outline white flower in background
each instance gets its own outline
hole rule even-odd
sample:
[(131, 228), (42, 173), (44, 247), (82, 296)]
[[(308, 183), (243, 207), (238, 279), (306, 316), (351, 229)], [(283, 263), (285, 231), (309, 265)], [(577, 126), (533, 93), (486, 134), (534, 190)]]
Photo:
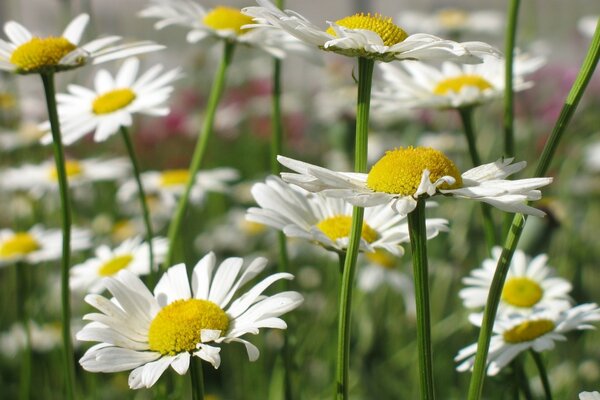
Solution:
[[(260, 208), (249, 208), (247, 216), (248, 220), (270, 226), (282, 231), (289, 237), (299, 237), (318, 244), (329, 250), (340, 252), (346, 251), (348, 245), (352, 222), (352, 206), (341, 199), (329, 198), (323, 195), (310, 193), (300, 188), (290, 186), (277, 177), (268, 177), (265, 183), (258, 183), (253, 186), (252, 193)], [(360, 245), (361, 251), (372, 252), (378, 249), (384, 249), (395, 255), (403, 255), (403, 249), (399, 244), (409, 242), (408, 225), (404, 215), (399, 215), (386, 205), (365, 209)], [(441, 231), (447, 231), (447, 221), (443, 219), (427, 219), (427, 238), (433, 238)]]
[(585, 146), (584, 153), (584, 164), (587, 170), (591, 172), (600, 172), (600, 141), (595, 141), (597, 142), (590, 143)]
[(484, 10), (470, 11), (454, 8), (445, 8), (432, 12), (425, 13), (416, 11), (403, 11), (398, 15), (396, 19), (400, 25), (411, 31), (422, 31), (442, 35), (458, 35), (467, 33), (482, 34), (498, 34), (503, 32), (505, 27), (504, 14), (501, 12), (490, 10)]
[(600, 392), (596, 391), (592, 392), (581, 392), (579, 395), (579, 400), (600, 400)]
[(15, 130), (4, 130), (0, 131), (0, 150), (6, 151), (10, 151), (38, 144), (40, 139), (44, 133), (43, 131), (39, 129), (38, 124), (32, 122), (24, 121), (23, 120)]
[(490, 45), (480, 42), (471, 42), (459, 43), (423, 33), (409, 35), (400, 27), (394, 24), (391, 19), (377, 14), (357, 14), (332, 22), (328, 21), (329, 28), (324, 30), (314, 25), (300, 14), (290, 10), (283, 11), (267, 0), (256, 0), (260, 7), (247, 7), (241, 11), (254, 18), (256, 23), (250, 26), (258, 30), (278, 28), (306, 43), (327, 51), (331, 51), (351, 57), (363, 57), (388, 62), (394, 60), (442, 60), (453, 59), (465, 62), (480, 62), (479, 57), (483, 55), (499, 56), (499, 52)]
[[(141, 237), (137, 236), (126, 240), (112, 250), (109, 246), (102, 245), (95, 249), (95, 257), (89, 259), (83, 263), (73, 266), (70, 270), (70, 285), (71, 289), (81, 292), (94, 293), (100, 293), (104, 288), (103, 278), (114, 276), (120, 271), (125, 269), (138, 276), (149, 274), (151, 270), (148, 247), (148, 243), (143, 241)], [(168, 241), (164, 238), (153, 238), (152, 243), (155, 264), (155, 268), (163, 261), (168, 249)]]
[[(23, 262), (31, 264), (60, 259), (62, 255), (62, 232), (58, 229), (45, 229), (41, 225), (37, 225), (26, 231), (14, 231), (10, 229), (0, 229), (0, 267), (9, 265), (19, 262)], [(76, 228), (72, 228), (71, 233), (71, 251), (78, 251), (86, 249), (90, 247), (90, 235), (87, 231)]]
[(83, 33), (90, 18), (87, 14), (81, 14), (71, 21), (61, 36), (38, 37), (33, 34), (25, 27), (14, 21), (7, 22), (4, 26), (4, 31), (10, 42), (0, 39), (0, 70), (4, 70), (24, 74), (66, 70), (76, 68), (84, 65), (90, 61), (94, 64), (98, 64), (108, 61), (162, 49), (165, 47), (149, 41), (145, 41), (115, 45), (122, 38), (118, 36), (109, 36), (94, 40), (84, 45), (79, 45)]
[(371, 207), (383, 204), (390, 204), (399, 214), (406, 215), (416, 207), (417, 199), (422, 196), (429, 197), (437, 194), (486, 202), (506, 212), (516, 212), (539, 216), (546, 215), (541, 211), (527, 205), (527, 201), (537, 200), (541, 199), (541, 192), (536, 189), (552, 182), (552, 178), (538, 178), (522, 179), (510, 181), (504, 178), (521, 170), (527, 165), (523, 162), (512, 164), (512, 158), (502, 160), (472, 168), (461, 175), (453, 162), (442, 153), (431, 148), (415, 147), (407, 147), (388, 151), (371, 169), (368, 174), (360, 173), (338, 172), (278, 155), (279, 163), (299, 173), (281, 173), (282, 178), (289, 183), (297, 185), (311, 192), (320, 192), (329, 197), (342, 198), (353, 205), (361, 207)]
[[(31, 349), (36, 352), (47, 352), (53, 349), (61, 346), (61, 327), (60, 323), (53, 324), (49, 323), (43, 324), (39, 324), (31, 319), (28, 323), (29, 338)], [(22, 323), (14, 323), (9, 330), (0, 334), (0, 350), (2, 355), (9, 358), (15, 358), (27, 345), (27, 336)]]
[[(461, 65), (450, 62), (443, 62), (440, 68), (413, 61), (401, 63), (381, 64), (382, 80), (378, 85), (379, 89), (373, 91), (373, 107), (389, 113), (397, 113), (400, 108), (432, 108), (443, 109), (467, 107), (485, 103), (503, 97), (505, 85), (505, 60), (492, 57), (483, 57), (483, 63), (474, 65)], [(525, 76), (538, 70), (544, 63), (544, 59), (539, 57), (530, 57), (526, 55), (520, 55), (515, 58), (513, 78), (513, 90), (517, 92), (533, 87), (533, 82), (525, 80)]]
[[(556, 310), (563, 310), (571, 307), (571, 299), (569, 295), (572, 287), (568, 281), (559, 277), (553, 277), (554, 270), (547, 265), (548, 255), (542, 254), (530, 259), (521, 250), (515, 250), (507, 275), (503, 290), (499, 307), (499, 312), (531, 312), (537, 309), (544, 308)], [(469, 276), (462, 279), (465, 288), (458, 292), (466, 308), (481, 308), (485, 306), (497, 264), (503, 249), (495, 246), (492, 250), (492, 257), (483, 261), (481, 268), (472, 270)]]
[(265, 269), (268, 260), (260, 257), (245, 265), (242, 258), (228, 258), (217, 267), (214, 253), (209, 253), (197, 263), (192, 273), (190, 286), (185, 265), (180, 264), (170, 268), (157, 284), (153, 295), (137, 276), (125, 270), (119, 272), (116, 278), (107, 278), (105, 284), (113, 296), (113, 300), (94, 294), (86, 296), (85, 300), (100, 312), (87, 315), (83, 318), (92, 321), (77, 334), (77, 340), (101, 342), (89, 348), (79, 362), (85, 370), (93, 372), (116, 372), (134, 369), (129, 376), (129, 386), (134, 389), (151, 387), (170, 365), (181, 376), (188, 371), (191, 356), (197, 356), (218, 368), (220, 364), (220, 343), (240, 342), (245, 345), (250, 361), (255, 361), (259, 356), (259, 349), (240, 337), (248, 333), (257, 334), (260, 328), (286, 329), (286, 323), (278, 317), (298, 307), (303, 299), (299, 293), (290, 291), (269, 296), (263, 295), (264, 290), (279, 279), (293, 279), (290, 273), (276, 273), (262, 280), (245, 293), (234, 300), (235, 292)]
[(594, 33), (600, 17), (597, 15), (589, 15), (579, 19), (577, 26), (580, 33), (585, 36), (591, 38), (593, 37)]
[[(180, 77), (180, 69), (176, 68), (163, 73), (163, 66), (159, 64), (154, 66), (138, 77), (139, 67), (139, 60), (135, 58), (128, 58), (114, 77), (105, 69), (100, 70), (95, 74), (94, 90), (78, 85), (68, 85), (68, 93), (57, 93), (58, 112), (61, 124), (62, 139), (64, 144), (69, 145), (80, 139), (90, 132), (94, 132), (94, 140), (99, 143), (114, 134), (122, 127), (128, 127), (132, 125), (133, 114), (139, 114), (155, 116), (166, 116), (169, 112), (169, 107), (164, 104), (168, 99), (173, 89), (172, 82)], [(43, 144), (52, 143), (52, 134), (48, 133), (42, 139)], [(50, 122), (46, 122), (40, 127), (47, 132), (50, 128)]]
[[(495, 375), (521, 353), (531, 349), (537, 352), (553, 349), (556, 341), (566, 341), (566, 333), (576, 330), (594, 329), (590, 322), (600, 321), (600, 308), (593, 303), (579, 305), (562, 311), (548, 309), (526, 315), (518, 314), (501, 314), (497, 316), (493, 329), (495, 334), (491, 338), (487, 363), (488, 363), (487, 374), (491, 376)], [(459, 351), (454, 361), (463, 362), (457, 367), (457, 371), (466, 371), (472, 368), (477, 347), (477, 342)], [(481, 320), (473, 322), (480, 326)]]

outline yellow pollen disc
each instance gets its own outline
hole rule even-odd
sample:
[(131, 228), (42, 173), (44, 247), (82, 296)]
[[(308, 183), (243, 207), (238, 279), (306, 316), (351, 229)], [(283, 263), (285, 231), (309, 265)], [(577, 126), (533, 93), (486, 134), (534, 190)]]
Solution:
[(518, 307), (532, 307), (540, 301), (543, 295), (543, 290), (538, 283), (528, 278), (522, 277), (512, 277), (505, 284), (502, 293), (502, 300), (511, 305)]
[[(72, 160), (66, 160), (65, 163), (65, 169), (67, 177), (74, 177), (79, 176), (83, 172), (83, 168), (79, 162)], [(55, 181), (58, 180), (58, 175), (56, 167), (52, 167), (49, 172), (50, 178)]]
[(396, 265), (396, 257), (384, 250), (378, 249), (373, 252), (365, 253), (366, 258), (370, 261), (382, 267), (389, 269), (393, 269)]
[(4, 92), (0, 92), (0, 109), (10, 109), (15, 107), (16, 103), (14, 96), (9, 93)]
[(243, 220), (241, 224), (242, 230), (246, 233), (250, 235), (257, 235), (262, 233), (266, 231), (266, 226), (263, 224), (257, 222), (251, 221)]
[(31, 71), (46, 67), (50, 67), (58, 65), (61, 59), (72, 51), (76, 49), (76, 46), (63, 37), (51, 37), (43, 38), (35, 37), (16, 48), (13, 52), (10, 58), (10, 62), (15, 65), (20, 69), (26, 71)]
[(206, 14), (202, 22), (207, 26), (216, 30), (232, 30), (239, 36), (249, 31), (248, 29), (242, 29), (242, 26), (254, 23), (252, 18), (246, 15), (242, 14), (240, 10), (235, 8), (222, 6), (217, 6)]
[(438, 12), (437, 16), (439, 21), (441, 25), (449, 29), (455, 29), (464, 26), (468, 19), (468, 14), (462, 10), (454, 9), (445, 9)]
[(0, 244), (0, 257), (6, 258), (19, 255), (23, 255), (28, 254), (40, 248), (39, 242), (30, 234), (26, 232), (17, 232), (11, 237)]
[(492, 84), (479, 75), (463, 75), (459, 76), (450, 78), (440, 81), (437, 85), (433, 90), (433, 93), (437, 95), (445, 95), (449, 92), (459, 93), (463, 88), (468, 86), (475, 87), (482, 91), (493, 88)]
[(92, 104), (92, 110), (96, 115), (109, 114), (125, 107), (135, 100), (136, 94), (131, 90), (127, 88), (123, 88), (121, 89), (116, 89), (102, 94), (95, 98)]
[[(334, 241), (338, 239), (350, 236), (352, 221), (352, 217), (344, 215), (340, 215), (336, 216), (330, 217), (319, 222), (316, 226), (319, 229), (330, 239)], [(361, 236), (368, 244), (374, 242), (378, 237), (378, 233), (363, 221)]]
[(462, 187), (462, 178), (454, 163), (441, 152), (431, 148), (419, 147), (415, 148), (411, 146), (388, 151), (371, 169), (367, 178), (367, 186), (374, 191), (407, 196), (411, 196), (415, 194), (421, 181), (422, 174), (426, 168), (430, 173), (430, 181), (434, 182), (444, 176), (450, 176), (456, 179), (454, 185), (442, 184), (440, 189), (453, 189)]
[[(380, 36), (386, 46), (392, 46), (405, 40), (408, 36), (406, 32), (392, 22), (392, 17), (385, 17), (379, 14), (369, 14), (359, 13), (354, 15), (343, 18), (335, 22), (338, 25), (350, 29), (360, 29), (373, 31)], [(331, 26), (326, 32), (331, 35), (338, 36)]]
[(101, 276), (111, 276), (115, 274), (119, 271), (127, 267), (133, 259), (133, 256), (129, 254), (124, 254), (126, 255), (121, 255), (117, 256), (106, 262), (99, 268), (98, 273)]
[(555, 326), (553, 321), (545, 319), (526, 321), (504, 332), (503, 337), (504, 341), (508, 343), (518, 343), (531, 341), (545, 334), (554, 330)]
[(163, 187), (168, 187), (181, 185), (185, 185), (189, 178), (189, 171), (185, 169), (176, 169), (172, 170), (167, 170), (162, 172), (159, 181), (159, 185)]
[(158, 352), (164, 355), (174, 355), (185, 351), (191, 352), (196, 350), (196, 345), (201, 342), (200, 335), (202, 329), (226, 331), (229, 325), (229, 318), (221, 308), (211, 301), (198, 299), (190, 299), (186, 300), (178, 300), (164, 307), (155, 317), (151, 323), (148, 334), (148, 341), (150, 350)]

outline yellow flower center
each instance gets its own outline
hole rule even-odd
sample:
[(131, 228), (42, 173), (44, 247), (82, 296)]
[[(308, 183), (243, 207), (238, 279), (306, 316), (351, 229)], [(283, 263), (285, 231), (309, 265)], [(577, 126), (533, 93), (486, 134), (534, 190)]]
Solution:
[[(80, 175), (83, 171), (83, 167), (79, 162), (72, 160), (66, 160), (65, 163), (65, 169), (67, 177), (75, 177)], [(49, 171), (50, 178), (55, 181), (59, 180), (58, 179), (58, 175), (55, 165)]]
[(0, 92), (0, 109), (10, 109), (15, 107), (16, 103), (14, 96), (12, 94), (5, 92)]
[(257, 235), (261, 234), (266, 231), (266, 226), (263, 224), (256, 222), (253, 221), (243, 220), (241, 224), (241, 227), (243, 231), (249, 235)]
[(15, 256), (28, 254), (41, 248), (38, 241), (30, 234), (26, 232), (16, 232), (14, 235), (0, 244), (0, 258), (6, 258)]
[(206, 14), (202, 22), (207, 26), (216, 30), (232, 30), (239, 36), (249, 31), (248, 29), (242, 29), (242, 26), (254, 23), (253, 19), (246, 15), (242, 14), (240, 10), (235, 8), (222, 6), (217, 6)]
[(543, 295), (543, 290), (537, 282), (525, 277), (513, 277), (506, 282), (502, 293), (502, 300), (511, 305), (518, 307), (531, 307), (539, 302)]
[(121, 255), (117, 256), (106, 262), (99, 268), (98, 273), (101, 276), (113, 276), (119, 271), (127, 267), (133, 259), (133, 256), (129, 254), (124, 254), (126, 255)]
[(462, 10), (454, 9), (445, 9), (438, 12), (437, 17), (440, 24), (448, 29), (455, 29), (464, 26), (468, 19), (468, 14)]
[(92, 110), (96, 115), (109, 114), (125, 107), (135, 100), (136, 94), (131, 89), (125, 88), (120, 89), (116, 89), (102, 94), (95, 98), (92, 104)]
[[(405, 40), (408, 36), (405, 31), (393, 23), (391, 17), (385, 17), (379, 14), (369, 14), (360, 13), (343, 18), (335, 22), (338, 25), (350, 29), (360, 29), (373, 31), (380, 36), (386, 46), (392, 46)], [(331, 35), (338, 36), (331, 26), (326, 32)]]
[(76, 49), (76, 46), (63, 37), (51, 37), (43, 38), (35, 37), (16, 48), (11, 55), (10, 62), (15, 65), (20, 69), (24, 71), (30, 71), (39, 69), (45, 67), (52, 67), (58, 65), (61, 59), (72, 51)]
[[(339, 215), (327, 218), (319, 222), (316, 226), (319, 229), (330, 239), (334, 241), (338, 239), (350, 236), (352, 221), (352, 217), (344, 215)], [(371, 243), (378, 238), (378, 233), (363, 221), (361, 236), (367, 243)]]
[(158, 352), (164, 355), (174, 355), (185, 351), (192, 352), (196, 350), (196, 345), (201, 342), (200, 334), (203, 329), (226, 331), (229, 325), (229, 318), (221, 308), (211, 301), (198, 299), (189, 299), (187, 300), (178, 300), (161, 309), (151, 323), (148, 334), (148, 341), (150, 350)]
[(440, 186), (441, 189), (453, 189), (462, 187), (462, 178), (454, 163), (441, 152), (431, 148), (419, 147), (415, 148), (411, 146), (388, 151), (371, 169), (367, 178), (367, 186), (374, 191), (407, 196), (414, 195), (420, 183), (423, 172), (426, 168), (430, 173), (430, 180), (434, 182), (444, 176), (450, 176), (455, 179), (455, 183), (451, 185), (445, 183)]
[(384, 250), (378, 249), (373, 252), (367, 253), (365, 255), (368, 260), (382, 267), (387, 269), (391, 269), (395, 268), (396, 264), (396, 257)]
[(434, 89), (433, 88), (433, 93), (437, 95), (446, 95), (450, 92), (459, 93), (463, 88), (468, 86), (475, 87), (482, 91), (493, 88), (492, 84), (479, 75), (463, 75), (459, 76), (450, 78), (440, 81)]
[(554, 330), (555, 326), (553, 321), (545, 319), (540, 319), (538, 320), (526, 321), (504, 332), (503, 337), (504, 341), (508, 343), (518, 343), (531, 341), (545, 334)]
[(172, 170), (167, 170), (162, 172), (159, 181), (159, 185), (163, 187), (170, 187), (174, 186), (185, 185), (189, 178), (189, 171), (185, 169), (176, 169)]

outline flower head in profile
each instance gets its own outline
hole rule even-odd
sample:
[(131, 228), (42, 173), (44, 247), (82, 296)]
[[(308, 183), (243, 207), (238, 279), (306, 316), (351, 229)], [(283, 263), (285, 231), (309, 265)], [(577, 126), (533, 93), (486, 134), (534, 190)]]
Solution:
[[(341, 199), (330, 198), (318, 193), (314, 194), (287, 184), (277, 177), (268, 177), (265, 183), (258, 183), (253, 186), (252, 193), (260, 208), (253, 207), (248, 210), (247, 219), (256, 222), (273, 227), (282, 231), (289, 237), (299, 237), (316, 243), (331, 251), (345, 252), (348, 246), (352, 219), (352, 206)], [(396, 255), (404, 254), (400, 244), (409, 242), (408, 225), (404, 215), (397, 214), (389, 207), (382, 205), (366, 209), (362, 228), (360, 247), (362, 251), (370, 253), (382, 249)], [(443, 219), (429, 219), (426, 221), (428, 238), (433, 238), (441, 231), (447, 231), (447, 221)]]
[[(566, 333), (577, 330), (595, 329), (590, 322), (600, 321), (600, 309), (595, 303), (589, 303), (576, 306), (562, 311), (547, 309), (526, 315), (522, 314), (506, 314), (498, 315), (493, 328), (495, 335), (491, 337), (487, 362), (488, 366), (487, 374), (491, 376), (495, 375), (521, 353), (530, 349), (536, 352), (540, 352), (553, 349), (556, 341), (566, 341)], [(477, 348), (477, 342), (460, 350), (454, 361), (462, 363), (457, 367), (457, 371), (466, 371), (472, 368)], [(477, 325), (481, 325), (481, 320), (474, 321)]]
[(87, 14), (80, 14), (66, 28), (61, 36), (38, 37), (33, 34), (25, 27), (14, 21), (7, 22), (4, 27), (4, 31), (9, 41), (0, 40), (0, 69), (21, 74), (56, 72), (80, 67), (91, 61), (95, 64), (139, 54), (163, 49), (165, 47), (149, 41), (145, 41), (115, 45), (122, 38), (118, 36), (109, 36), (97, 39), (83, 45), (79, 45), (86, 26), (90, 19)]
[[(128, 58), (114, 77), (106, 70), (100, 70), (95, 74), (94, 90), (78, 85), (69, 85), (67, 93), (57, 95), (58, 111), (61, 124), (63, 143), (67, 145), (72, 144), (90, 132), (94, 132), (94, 140), (98, 142), (103, 141), (117, 132), (122, 127), (131, 127), (133, 114), (142, 114), (154, 116), (166, 116), (169, 112), (169, 108), (164, 104), (168, 99), (173, 89), (171, 85), (180, 75), (180, 69), (176, 68), (163, 73), (163, 67), (159, 64), (154, 66), (138, 77), (139, 63), (138, 58)], [(42, 144), (48, 144), (52, 142), (52, 135), (48, 132), (42, 139)], [(41, 127), (47, 132), (50, 128), (50, 122), (45, 122)]]
[(429, 32), (433, 34), (455, 37), (466, 33), (481, 34), (495, 34), (502, 33), (504, 29), (504, 17), (501, 12), (490, 10), (481, 10), (471, 11), (455, 8), (443, 8), (436, 11), (426, 13), (415, 11), (406, 10), (401, 12), (396, 19), (401, 25), (410, 30), (423, 31)]
[(328, 22), (329, 28), (324, 30), (316, 26), (299, 14), (290, 10), (282, 11), (268, 0), (256, 0), (260, 7), (248, 7), (243, 9), (244, 13), (254, 18), (256, 23), (251, 26), (255, 29), (268, 29), (279, 28), (302, 41), (318, 48), (351, 57), (362, 57), (387, 62), (394, 60), (438, 60), (455, 59), (465, 62), (480, 62), (479, 57), (484, 54), (498, 56), (499, 52), (491, 46), (481, 42), (471, 42), (459, 43), (423, 33), (409, 35), (400, 27), (393, 23), (392, 19), (378, 14), (357, 14), (343, 18), (334, 22)]
[(440, 151), (424, 147), (406, 147), (388, 151), (380, 160), (375, 163), (368, 174), (360, 173), (338, 172), (278, 155), (279, 163), (298, 173), (282, 173), (282, 178), (289, 183), (297, 185), (311, 192), (321, 192), (330, 197), (342, 198), (353, 205), (361, 207), (371, 207), (383, 204), (389, 204), (400, 214), (405, 215), (411, 212), (416, 206), (418, 198), (426, 198), (441, 194), (447, 196), (469, 199), (488, 203), (504, 211), (543, 216), (543, 212), (526, 204), (527, 201), (541, 199), (541, 192), (537, 189), (552, 182), (552, 178), (538, 178), (522, 179), (510, 181), (504, 178), (521, 170), (526, 166), (526, 162), (512, 163), (512, 159), (503, 159), (473, 168), (461, 174), (455, 164)]
[(240, 342), (244, 344), (250, 360), (255, 361), (259, 355), (259, 349), (241, 337), (247, 333), (258, 334), (260, 328), (286, 329), (286, 324), (279, 316), (298, 307), (304, 299), (299, 293), (288, 291), (269, 296), (262, 294), (270, 285), (281, 279), (292, 279), (293, 275), (286, 273), (276, 273), (262, 280), (241, 296), (234, 298), (239, 289), (264, 270), (268, 260), (260, 257), (247, 264), (240, 258), (228, 258), (217, 266), (214, 254), (210, 253), (199, 261), (193, 270), (190, 284), (185, 266), (180, 264), (168, 269), (156, 286), (153, 295), (137, 276), (126, 270), (120, 271), (115, 278), (106, 278), (105, 285), (113, 296), (112, 300), (91, 293), (84, 300), (100, 311), (84, 316), (91, 321), (77, 335), (77, 340), (100, 342), (89, 349), (80, 360), (81, 367), (92, 372), (113, 372), (133, 370), (129, 376), (129, 386), (134, 389), (151, 387), (170, 365), (178, 374), (185, 374), (189, 367), (190, 357), (196, 356), (218, 368), (220, 364), (220, 343)]
[(592, 392), (581, 392), (579, 395), (579, 400), (600, 400), (600, 392), (596, 391)]
[[(121, 270), (127, 270), (138, 276), (150, 273), (151, 269), (149, 256), (148, 243), (143, 241), (141, 237), (137, 236), (126, 240), (114, 249), (112, 249), (104, 244), (95, 249), (95, 257), (89, 259), (83, 263), (73, 266), (70, 270), (70, 286), (72, 290), (90, 293), (100, 293), (104, 288), (103, 282), (104, 278), (114, 276)], [(155, 266), (162, 262), (166, 254), (168, 247), (168, 241), (164, 238), (154, 238), (152, 244)]]

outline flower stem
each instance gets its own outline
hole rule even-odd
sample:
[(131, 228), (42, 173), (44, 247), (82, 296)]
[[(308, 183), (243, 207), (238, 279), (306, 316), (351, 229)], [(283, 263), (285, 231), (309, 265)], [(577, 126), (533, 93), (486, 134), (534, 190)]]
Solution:
[(519, 388), (526, 400), (533, 400), (533, 398), (526, 373), (525, 372), (523, 363), (523, 359), (520, 355), (519, 357), (515, 358), (512, 363), (515, 374), (516, 381)]
[[(482, 394), (486, 363), (493, 326), (501, 294), (511, 260), (515, 250), (527, 217), (521, 214), (515, 214), (509, 231), (491, 283), (478, 340), (477, 351), (470, 383), (468, 399), (473, 400), (480, 399)], [(560, 141), (575, 111), (600, 58), (600, 22), (596, 27), (595, 33), (582, 66), (566, 99), (560, 114), (551, 134), (546, 143), (535, 172), (535, 176), (543, 176), (547, 171)]]
[(25, 343), (21, 359), (20, 383), (19, 392), (19, 398), (23, 400), (29, 400), (30, 396), (31, 378), (31, 359), (32, 355), (31, 344), (31, 336), (29, 326), (29, 319), (26, 306), (28, 295), (27, 272), (27, 265), (23, 262), (17, 262), (15, 266), (16, 272), (17, 304), (17, 313), (22, 326), (25, 338)]
[[(472, 107), (463, 107), (458, 110), (462, 121), (472, 163), (474, 167), (481, 165), (481, 160), (476, 146), (475, 133), (473, 126), (473, 111)], [(487, 204), (481, 203), (481, 208), (483, 216), (484, 234), (485, 236), (488, 253), (491, 254), (491, 250), (498, 242), (494, 223), (491, 211), (491, 207)]]
[(200, 358), (192, 356), (190, 362), (190, 373), (192, 388), (192, 400), (204, 400), (204, 381), (203, 374), (202, 361)]
[(416, 311), (417, 321), (417, 340), (419, 367), (419, 377), (420, 383), (421, 399), (434, 399), (433, 358), (432, 354), (430, 308), (429, 300), (428, 271), (428, 264), (426, 242), (425, 209), (425, 199), (418, 199), (416, 208), (407, 216), (408, 222), (413, 264), (413, 272), (415, 284)]
[(170, 224), (168, 231), (169, 251), (164, 265), (168, 267), (172, 265), (174, 261), (174, 251), (176, 247), (176, 243), (182, 222), (186, 212), (191, 191), (202, 163), (209, 139), (212, 135), (215, 116), (219, 102), (224, 89), (227, 70), (231, 62), (235, 46), (235, 42), (224, 41), (224, 50), (222, 59), (217, 71), (210, 94), (200, 135), (194, 151), (189, 170), (189, 177), (184, 192), (179, 200), (174, 218)]
[(128, 152), (129, 157), (131, 161), (135, 180), (137, 185), (139, 198), (144, 222), (146, 230), (146, 239), (148, 244), (150, 267), (150, 280), (152, 284), (151, 286), (157, 282), (158, 269), (158, 265), (155, 265), (153, 247), (152, 241), (154, 236), (145, 191), (142, 184), (140, 168), (129, 132), (126, 127), (121, 126), (121, 133)]
[(505, 39), (505, 77), (504, 100), (504, 157), (514, 157), (514, 102), (513, 79), (513, 65), (515, 41), (516, 35), (518, 14), (520, 5), (520, 0), (511, 0), (508, 13), (508, 21)]
[(66, 389), (65, 398), (70, 400), (74, 398), (75, 371), (74, 366), (70, 324), (71, 320), (70, 299), (69, 279), (70, 257), (71, 219), (71, 208), (63, 147), (55, 96), (54, 73), (48, 72), (40, 74), (42, 79), (53, 141), (54, 156), (59, 188), (62, 216), (62, 247), (61, 270), (61, 293), (62, 315), (62, 336), (64, 352), (64, 368)]
[[(356, 270), (356, 263), (361, 237), (364, 209), (359, 207), (354, 207), (353, 212), (351, 229), (348, 246), (343, 269), (340, 291), (338, 332), (337, 365), (336, 370), (336, 399), (348, 399), (349, 389), (350, 328), (352, 292)], [(374, 61), (359, 57), (358, 62), (359, 69), (355, 147), (355, 160), (354, 171), (359, 172), (365, 172), (367, 167), (367, 145), (371, 90)]]
[(544, 363), (540, 354), (532, 349), (530, 352), (533, 358), (539, 373), (543, 388), (544, 388), (545, 396), (546, 400), (552, 400), (552, 393), (550, 384)]

